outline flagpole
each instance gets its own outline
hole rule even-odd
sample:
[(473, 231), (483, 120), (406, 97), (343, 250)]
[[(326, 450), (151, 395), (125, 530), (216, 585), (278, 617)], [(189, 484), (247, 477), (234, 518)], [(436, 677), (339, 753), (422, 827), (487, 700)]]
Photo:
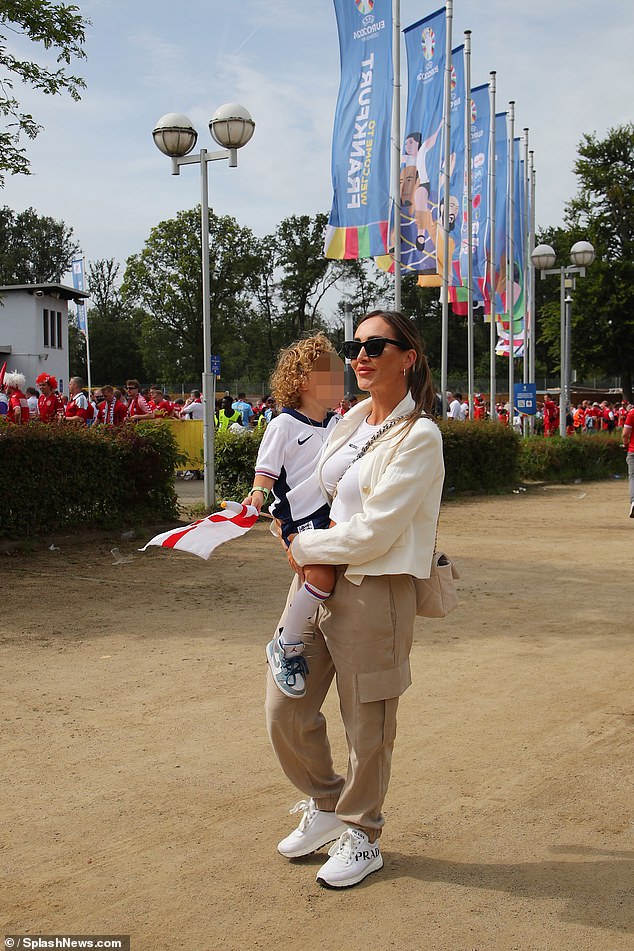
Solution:
[(465, 65), (466, 87), (465, 120), (466, 175), (467, 225), (467, 249), (468, 273), (467, 282), (468, 286), (467, 311), (468, 369), (468, 389), (469, 419), (473, 420), (474, 400), (474, 333), (473, 310), (473, 250), (472, 195), (472, 153), (471, 118), (471, 31), (467, 29), (464, 33), (465, 39)]
[(451, 143), (450, 139), (451, 123), (451, 86), (452, 38), (453, 0), (446, 0), (446, 49), (444, 99), (444, 173), (443, 177), (444, 203), (442, 220), (443, 242), (443, 262), (441, 302), (442, 308), (441, 337), (441, 385), (443, 417), (447, 418), (448, 355), (449, 299), (448, 291), (449, 281), (449, 233), (450, 173)]
[[(84, 323), (85, 331), (84, 335), (85, 341), (87, 376), (87, 385), (90, 396), (92, 389), (91, 359), (90, 354), (89, 329), (88, 311), (86, 304), (86, 299), (84, 298), (79, 306), (83, 307), (84, 313)], [(80, 290), (85, 291), (86, 280), (85, 276), (86, 272), (85, 259), (85, 255), (81, 256)]]
[(400, 189), (401, 132), (400, 125), (400, 91), (401, 87), (400, 76), (401, 69), (400, 56), (400, 0), (392, 0), (393, 34), (392, 38), (393, 70), (392, 131), (392, 178), (394, 229), (394, 249), (393, 253), (394, 267), (394, 284), (395, 310), (400, 312), (402, 304), (401, 243), (401, 212)]
[(536, 383), (536, 317), (535, 294), (535, 269), (532, 263), (532, 253), (535, 247), (535, 180), (534, 151), (530, 150), (529, 154), (530, 176), (530, 203), (529, 248), (528, 252), (530, 283), (530, 353), (529, 382)]
[(92, 385), (91, 362), (89, 336), (89, 322), (88, 313), (86, 309), (85, 322), (86, 331), (85, 340), (86, 349), (87, 371), (87, 384), (89, 393), (92, 393)]
[(509, 101), (509, 127), (508, 196), (508, 253), (506, 283), (506, 297), (508, 324), (509, 365), (508, 370), (509, 405), (509, 420), (508, 424), (511, 428), (513, 423), (514, 381), (514, 339), (513, 316), (514, 262), (515, 245), (514, 238), (514, 220), (515, 216), (514, 185), (515, 166), (514, 155), (515, 150), (514, 139), (515, 101)]
[(489, 246), (490, 252), (489, 269), (490, 316), (490, 380), (489, 389), (490, 415), (492, 419), (497, 419), (496, 398), (496, 322), (495, 318), (496, 258), (496, 171), (495, 167), (496, 155), (496, 71), (490, 71), (490, 122), (489, 145), (489, 218), (490, 223)]
[[(523, 381), (525, 385), (529, 383), (530, 369), (529, 364), (530, 360), (529, 341), (532, 334), (532, 325), (530, 321), (530, 275), (531, 263), (529, 243), (530, 243), (529, 210), (529, 171), (528, 158), (529, 128), (524, 128), (524, 166), (523, 189), (523, 206), (522, 231), (524, 243), (523, 279), (524, 295), (523, 360)], [(526, 438), (530, 432), (530, 418), (525, 416), (523, 422), (523, 434)]]

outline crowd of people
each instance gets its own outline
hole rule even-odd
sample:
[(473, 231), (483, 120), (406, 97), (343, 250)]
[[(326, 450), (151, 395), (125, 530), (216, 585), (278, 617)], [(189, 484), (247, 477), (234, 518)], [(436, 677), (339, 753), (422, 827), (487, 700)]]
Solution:
[[(188, 397), (171, 398), (159, 384), (143, 388), (137, 379), (129, 379), (121, 389), (106, 384), (89, 392), (80, 376), (70, 378), (67, 396), (59, 392), (57, 378), (42, 372), (36, 379), (36, 386), (28, 386), (25, 376), (18, 372), (8, 372), (0, 386), (0, 419), (18, 425), (24, 425), (32, 421), (90, 426), (96, 424), (119, 425), (154, 419), (202, 420), (204, 416), (203, 402), (200, 390), (192, 389)], [(244, 431), (263, 427), (279, 413), (273, 396), (264, 396), (254, 403), (248, 402), (242, 392), (235, 398), (227, 392), (215, 401), (215, 426), (220, 430)]]
[[(55, 376), (42, 372), (36, 379), (36, 386), (28, 386), (23, 373), (9, 372), (0, 386), (0, 419), (20, 425), (36, 420), (45, 423), (64, 421), (76, 425), (110, 424), (115, 425), (152, 419), (202, 420), (204, 416), (203, 400), (199, 389), (192, 389), (188, 397), (173, 398), (158, 384), (143, 388), (137, 379), (129, 379), (122, 388), (105, 385), (89, 391), (80, 376), (70, 378), (68, 396), (60, 394)], [(217, 429), (241, 432), (264, 428), (279, 412), (274, 396), (267, 395), (250, 402), (243, 391), (236, 398), (226, 391), (215, 403), (215, 424)], [(566, 416), (567, 435), (575, 435), (622, 430), (628, 413), (634, 405), (626, 400), (612, 402), (583, 400), (570, 408)], [(560, 405), (547, 393), (537, 407), (533, 420), (533, 431), (546, 437), (557, 435), (560, 430)], [(460, 392), (447, 392), (448, 420), (465, 421), (471, 418), (469, 403)], [(490, 409), (483, 395), (478, 393), (474, 395), (472, 419), (479, 420), (492, 418)], [(342, 416), (358, 402), (356, 396), (348, 394), (333, 408)], [(494, 414), (501, 423), (509, 425), (510, 404), (497, 403)], [(517, 431), (522, 432), (524, 415), (514, 409), (512, 424)], [(439, 399), (435, 415), (442, 415)]]
[[(570, 407), (566, 415), (566, 431), (568, 436), (602, 432), (612, 432), (616, 429), (622, 429), (629, 411), (634, 408), (634, 404), (624, 400), (614, 402), (582, 400), (577, 404)], [(538, 402), (534, 418), (534, 432), (549, 438), (560, 433), (560, 412), (559, 403), (546, 393), (542, 402)], [(460, 393), (447, 392), (448, 419), (456, 421), (465, 421), (471, 418), (468, 401)], [(492, 418), (485, 398), (479, 393), (474, 395), (473, 406), (473, 416), (475, 420)], [(496, 403), (495, 414), (501, 423), (508, 425), (510, 412), (509, 403)], [(518, 432), (522, 432), (525, 415), (514, 408), (512, 425)]]

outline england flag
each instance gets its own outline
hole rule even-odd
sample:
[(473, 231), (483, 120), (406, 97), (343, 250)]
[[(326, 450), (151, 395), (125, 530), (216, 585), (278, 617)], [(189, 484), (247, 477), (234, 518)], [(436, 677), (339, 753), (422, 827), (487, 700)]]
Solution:
[(242, 536), (254, 525), (258, 518), (258, 510), (253, 506), (231, 501), (223, 502), (224, 510), (196, 521), (188, 526), (160, 534), (151, 539), (140, 551), (145, 551), (150, 545), (187, 552), (207, 560), (214, 550), (223, 543)]

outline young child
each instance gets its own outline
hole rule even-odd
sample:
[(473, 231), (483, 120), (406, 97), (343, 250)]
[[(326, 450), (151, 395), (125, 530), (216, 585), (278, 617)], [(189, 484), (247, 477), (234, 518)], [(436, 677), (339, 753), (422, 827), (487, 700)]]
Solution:
[[(289, 536), (303, 530), (329, 527), (329, 507), (316, 478), (317, 461), (327, 438), (340, 417), (329, 410), (340, 401), (343, 388), (343, 363), (322, 333), (293, 344), (282, 352), (272, 377), (272, 394), (283, 411), (268, 422), (258, 454), (252, 491), (243, 502), (254, 505), (259, 510), (271, 494), (274, 499), (269, 511), (281, 522), (282, 539), (289, 545)], [(305, 580), (294, 597), (288, 611), (284, 626), (267, 646), (267, 658), (276, 684), (283, 693), (292, 698), (299, 698), (305, 693), (308, 668), (303, 653), (302, 630), (315, 614), (319, 604), (328, 598), (334, 585), (334, 567), (325, 565), (305, 566)]]

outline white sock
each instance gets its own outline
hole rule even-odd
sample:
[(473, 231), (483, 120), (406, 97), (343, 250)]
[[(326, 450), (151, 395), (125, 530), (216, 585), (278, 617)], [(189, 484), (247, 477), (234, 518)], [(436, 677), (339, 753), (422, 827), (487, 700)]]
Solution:
[(312, 620), (316, 612), (318, 605), (328, 598), (331, 592), (325, 592), (305, 582), (295, 595), (289, 608), (281, 633), (282, 643), (287, 644), (300, 643), (302, 639), (302, 633), (307, 622)]

